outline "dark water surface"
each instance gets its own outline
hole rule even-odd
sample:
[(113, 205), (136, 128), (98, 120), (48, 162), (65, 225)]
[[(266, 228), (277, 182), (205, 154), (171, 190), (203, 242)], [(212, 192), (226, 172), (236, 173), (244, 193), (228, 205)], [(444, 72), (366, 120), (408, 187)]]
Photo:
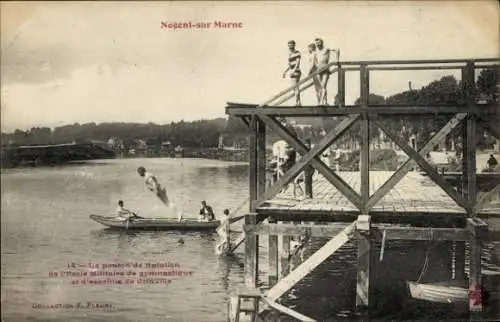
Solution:
[[(105, 215), (113, 213), (118, 199), (124, 199), (126, 207), (148, 217), (173, 217), (146, 189), (136, 173), (137, 166), (142, 165), (151, 170), (167, 188), (172, 199), (186, 217), (196, 217), (200, 200), (206, 199), (219, 216), (224, 208), (236, 208), (248, 198), (248, 166), (208, 160), (182, 159), (128, 159), (102, 161), (54, 168), (13, 169), (2, 172), (1, 222), (2, 226), (2, 321), (226, 321), (228, 298), (235, 289), (245, 286), (241, 259), (219, 259), (214, 255), (215, 235), (203, 233), (145, 232), (136, 233), (108, 231), (87, 217), (92, 213)], [(380, 320), (456, 320), (464, 317), (464, 307), (449, 305), (427, 305), (410, 300), (404, 285), (404, 280), (416, 280), (421, 273), (428, 244), (388, 243), (383, 261), (379, 262), (376, 275), (375, 306), (375, 317)], [(329, 261), (322, 264), (300, 283), (300, 287), (287, 296), (285, 303), (303, 313), (324, 321), (340, 321), (360, 318), (352, 311), (355, 303), (357, 247), (353, 241), (340, 249)], [(72, 285), (71, 280), (82, 280), (76, 277), (49, 277), (50, 272), (67, 271), (73, 262), (76, 266), (71, 272), (109, 271), (162, 272), (175, 270), (187, 276), (154, 277), (158, 280), (172, 280), (169, 284), (111, 285)], [(431, 252), (428, 271), (422, 278), (422, 282), (449, 281), (449, 254), (438, 247)], [(89, 268), (102, 263), (161, 263), (177, 267), (156, 269), (136, 268)], [(498, 245), (488, 245), (484, 257), (485, 268), (494, 269), (498, 263)], [(261, 237), (260, 242), (261, 281), (266, 282), (267, 255), (266, 250), (267, 238)], [(33, 308), (37, 305), (62, 304), (73, 305), (73, 308)], [(315, 240), (306, 252), (316, 249), (325, 241)], [(105, 280), (117, 277), (99, 277)], [(96, 307), (108, 304), (113, 307)], [(184, 244), (178, 242), (182, 236)]]

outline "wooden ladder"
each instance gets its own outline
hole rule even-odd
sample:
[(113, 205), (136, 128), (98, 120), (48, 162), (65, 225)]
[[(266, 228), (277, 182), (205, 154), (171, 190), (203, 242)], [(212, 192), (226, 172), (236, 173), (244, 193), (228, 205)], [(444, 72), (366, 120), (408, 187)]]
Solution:
[[(240, 322), (240, 313), (251, 314), (251, 321), (256, 322), (260, 321), (258, 317), (259, 313), (259, 302), (262, 295), (259, 289), (248, 289), (250, 290), (238, 291), (237, 294), (231, 297), (230, 306), (229, 310), (230, 314), (229, 313), (230, 322)], [(251, 301), (250, 305), (248, 305), (248, 301)], [(242, 300), (244, 301), (242, 304)]]

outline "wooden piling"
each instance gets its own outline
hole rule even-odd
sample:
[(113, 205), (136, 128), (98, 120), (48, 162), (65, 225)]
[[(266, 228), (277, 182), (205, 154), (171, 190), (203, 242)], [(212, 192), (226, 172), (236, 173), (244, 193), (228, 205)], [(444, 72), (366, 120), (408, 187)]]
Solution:
[[(278, 268), (278, 260), (279, 256), (278, 249), (278, 235), (273, 234), (268, 236), (269, 242), (268, 240), (269, 245), (268, 254), (268, 283), (271, 288), (278, 280), (279, 273)], [(268, 223), (276, 223), (275, 220), (270, 219)]]
[(371, 221), (370, 216), (364, 215), (359, 215), (356, 229), (358, 254), (357, 265), (357, 274), (356, 297), (356, 307), (359, 312), (364, 313), (368, 313), (369, 306), (371, 303), (371, 284), (370, 286), (371, 280), (370, 275), (372, 258), (372, 254), (370, 238)]
[(482, 319), (483, 303), (483, 291), (481, 273), (481, 260), (482, 244), (487, 235), (488, 227), (485, 222), (477, 218), (469, 218), (467, 221), (467, 227), (470, 233), (471, 237), (470, 269), (469, 272), (469, 302), (470, 320)]
[(257, 170), (257, 189), (258, 195), (263, 195), (266, 190), (266, 128), (265, 123), (258, 119), (256, 122), (256, 136), (257, 134), (256, 142), (256, 152), (257, 162), (256, 166)]
[(281, 279), (288, 275), (289, 271), (289, 265), (290, 245), (290, 235), (282, 235), (282, 245), (281, 258), (280, 262), (281, 266), (280, 279)]
[(245, 234), (245, 284), (247, 288), (251, 289), (257, 287), (258, 271), (258, 243), (257, 236), (254, 232), (256, 224), (256, 220), (257, 216), (255, 213), (251, 213), (245, 216), (245, 227), (244, 225)]
[(456, 284), (461, 285), (464, 283), (465, 279), (465, 259), (466, 261), (465, 254), (465, 242), (461, 241), (454, 241), (454, 274), (453, 279)]

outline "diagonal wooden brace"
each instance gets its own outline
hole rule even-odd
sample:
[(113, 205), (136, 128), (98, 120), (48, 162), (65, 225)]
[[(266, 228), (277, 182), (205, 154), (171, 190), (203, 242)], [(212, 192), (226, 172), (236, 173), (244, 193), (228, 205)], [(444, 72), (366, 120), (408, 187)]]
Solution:
[[(260, 118), (274, 131), (282, 138), (286, 141), (300, 154), (305, 155), (304, 159), (300, 161), (281, 178), (276, 184), (271, 187), (265, 195), (267, 198), (260, 198), (256, 201), (255, 206), (259, 207), (270, 197), (274, 196), (282, 187), (292, 179), (306, 166), (308, 162), (315, 168), (347, 198), (356, 208), (361, 209), (361, 199), (358, 193), (353, 190), (344, 180), (334, 173), (315, 153), (319, 153), (325, 149), (327, 145), (323, 147), (319, 145), (309, 153), (309, 149), (303, 144), (281, 124), (273, 118), (261, 113), (257, 110)], [(343, 121), (321, 141), (323, 145), (329, 141), (333, 142), (335, 139), (352, 125), (359, 116), (358, 114), (354, 114)]]
[[(278, 106), (286, 102), (294, 97), (295, 97), (295, 93), (290, 93), (290, 94), (273, 103), (272, 105), (277, 106)], [(299, 92), (303, 92), (314, 85), (314, 81), (311, 80), (306, 83), (302, 84), (304, 85), (301, 89), (299, 86)]]
[(490, 191), (485, 194), (481, 199), (477, 201), (475, 206), (474, 207), (474, 212), (477, 212), (483, 209), (485, 205), (487, 205), (490, 200), (495, 196), (496, 196), (500, 195), (500, 184), (499, 184), (493, 188), (494, 189)]
[(240, 119), (246, 126), (249, 130), (250, 128), (250, 121), (246, 118), (248, 117), (242, 116), (241, 115)]
[(268, 188), (265, 194), (259, 197), (256, 204), (260, 205), (267, 200), (274, 197), (280, 190), (294, 178), (315, 158), (319, 156), (322, 152), (348, 129), (357, 119), (359, 115), (354, 115), (345, 119), (331, 131), (314, 147), (306, 154), (272, 186)]
[(265, 296), (272, 301), (275, 301), (288, 291), (329, 257), (337, 251), (354, 236), (354, 233), (356, 229), (356, 222), (353, 222), (346, 227), (334, 237), (293, 270), (289, 275), (278, 281), (278, 283), (268, 290)]
[[(415, 162), (411, 157), (372, 195), (366, 205), (367, 211), (371, 210), (395, 185), (397, 185), (411, 169)], [(432, 151), (433, 147), (437, 144), (457, 126), (459, 125), (462, 120), (467, 116), (464, 112), (456, 115), (433, 136), (418, 152), (421, 156), (425, 156), (428, 152)], [(381, 130), (385, 132), (380, 125), (380, 121), (373, 117), (375, 123)]]
[(317, 321), (313, 319), (300, 313), (280, 304), (276, 303), (275, 301), (271, 300), (264, 296), (260, 298), (263, 300), (264, 304), (265, 303), (270, 307), (276, 310), (300, 321), (305, 322), (314, 322)]
[(498, 140), (500, 140), (500, 127), (496, 124), (494, 123), (494, 119), (489, 119), (491, 120), (484, 120), (484, 124), (486, 125), (488, 131)]
[(438, 174), (434, 168), (417, 152), (399, 137), (399, 135), (391, 131), (384, 125), (379, 122), (377, 124), (396, 144), (428, 174), (429, 178), (439, 186), (460, 206), (466, 208), (468, 203), (442, 176)]

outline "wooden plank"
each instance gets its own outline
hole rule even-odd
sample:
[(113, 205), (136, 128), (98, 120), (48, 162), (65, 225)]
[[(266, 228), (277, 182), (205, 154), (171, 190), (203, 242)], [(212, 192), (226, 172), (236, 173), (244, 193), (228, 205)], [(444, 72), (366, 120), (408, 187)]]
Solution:
[[(349, 201), (359, 208), (361, 207), (361, 203), (359, 195), (326, 165), (317, 155), (314, 159), (310, 160), (310, 164), (314, 167), (331, 183), (340, 191), (344, 194)], [(308, 148), (303, 144), (292, 134), (278, 122), (274, 119), (262, 114), (263, 115), (259, 115), (264, 122), (282, 138), (286, 141), (299, 153), (304, 155), (308, 153)], [(352, 123), (355, 116), (352, 116), (347, 122), (342, 122), (343, 126)], [(260, 202), (254, 206), (256, 207), (261, 206), (265, 201), (259, 202)], [(297, 168), (306, 166), (302, 162)]]
[(254, 233), (261, 235), (261, 234), (273, 236), (279, 234), (285, 236), (292, 236), (301, 235), (306, 230), (310, 230), (312, 237), (331, 237), (335, 236), (338, 232), (342, 231), (349, 223), (334, 223), (325, 225), (317, 224), (319, 225), (305, 224), (298, 225), (290, 224), (271, 224), (261, 223), (255, 227)]
[(464, 65), (450, 65), (448, 66), (396, 66), (374, 67), (370, 67), (370, 70), (379, 71), (402, 71), (423, 70), (445, 70), (462, 69)]
[[(241, 104), (228, 102), (226, 108), (226, 113), (230, 115), (239, 116), (255, 115), (259, 112), (269, 116), (278, 116), (287, 117), (291, 116), (300, 117), (325, 116), (338, 116), (367, 113), (381, 115), (406, 115), (433, 116), (437, 114), (448, 115), (453, 115), (459, 113), (467, 113), (474, 114), (486, 119), (490, 116), (496, 116), (498, 107), (493, 104), (478, 104), (478, 106), (472, 109), (464, 105), (459, 106), (455, 105), (393, 105), (378, 105), (374, 107), (363, 108), (358, 105), (348, 105), (342, 108), (325, 106), (304, 106), (297, 108), (294, 106), (264, 106), (260, 107), (256, 104)], [(494, 131), (496, 127), (492, 127)]]
[(290, 245), (291, 237), (289, 236), (282, 236), (282, 243), (281, 264), (281, 269), (280, 278), (282, 278), (288, 275), (289, 273), (289, 265)]
[[(290, 93), (290, 94), (277, 101), (276, 100), (273, 104), (274, 106), (278, 106), (286, 102), (295, 97), (295, 95), (294, 93)], [(300, 86), (305, 85), (302, 87), (299, 86), (299, 91), (302, 92), (306, 90), (314, 85), (314, 82), (311, 80), (306, 83), (305, 83)]]
[(454, 280), (458, 281), (459, 283), (463, 283), (464, 280), (465, 282), (465, 263), (466, 257), (465, 252), (466, 250), (465, 241), (455, 241), (454, 253), (455, 255), (454, 272), (455, 272), (454, 276)]
[(312, 255), (297, 267), (288, 275), (281, 280), (267, 292), (266, 296), (273, 301), (276, 300), (289, 290), (304, 277), (313, 270), (331, 255), (339, 249), (348, 241), (352, 238), (352, 235), (355, 228), (355, 222), (353, 222)]
[[(486, 119), (484, 124), (487, 128), (490, 134), (491, 134), (498, 140), (500, 140), (500, 128), (497, 123), (497, 120), (493, 119)], [(497, 112), (497, 117), (498, 115), (498, 110)]]
[[(368, 210), (372, 209), (382, 198), (402, 180), (411, 169), (415, 163), (414, 159), (409, 158), (378, 190), (374, 192), (367, 203), (366, 208)], [(463, 113), (456, 115), (435, 134), (418, 152), (421, 156), (425, 156), (429, 152), (433, 150), (434, 146), (449, 134), (468, 114)], [(375, 124), (383, 131), (385, 130), (380, 125), (380, 121), (375, 119)]]
[[(276, 196), (282, 188), (292, 180), (311, 163), (314, 158), (320, 160), (318, 156), (333, 142), (340, 136), (356, 121), (358, 117), (356, 114), (345, 119), (326, 135), (317, 145), (310, 149), (304, 146), (300, 145), (297, 139), (293, 137), (289, 137), (289, 135), (284, 128), (280, 128), (275, 120), (269, 118), (267, 122), (273, 130), (285, 135), (282, 137), (300, 153), (305, 155), (290, 169), (269, 188), (263, 196), (260, 196), (256, 203), (256, 207), (260, 206), (267, 200)], [(265, 116), (264, 119), (269, 117)]]
[(238, 296), (236, 294), (235, 296), (231, 296), (230, 298), (229, 313), (228, 311), (229, 317), (229, 322), (239, 322), (240, 308), (240, 301)]
[(456, 228), (438, 228), (416, 227), (381, 227), (375, 224), (374, 226), (376, 230), (380, 230), (386, 232), (386, 238), (389, 240), (415, 240), (438, 241), (468, 241), (470, 238), (469, 233), (466, 229)]
[(249, 211), (254, 213), (255, 209), (254, 201), (257, 200), (258, 193), (257, 188), (257, 174), (258, 170), (257, 165), (257, 130), (257, 116), (251, 116), (250, 124), (251, 132), (249, 140), (249, 161), (250, 165), (249, 168)]
[(465, 63), (470, 61), (477, 63), (496, 63), (500, 61), (500, 58), (481, 58), (477, 59), (442, 59), (420, 60), (389, 60), (367, 61), (343, 61), (338, 63), (345, 65), (359, 65), (363, 64), (370, 65), (402, 65), (404, 64), (409, 65), (413, 64), (417, 65), (426, 64), (446, 64)]
[(492, 198), (496, 196), (500, 195), (500, 184), (496, 185), (491, 191), (487, 192), (485, 195), (484, 194), (480, 200), (478, 200), (474, 208), (474, 213), (476, 213), (483, 209)]
[(360, 102), (362, 107), (368, 107), (369, 89), (369, 71), (366, 64), (362, 64), (361, 66), (360, 64)]
[(245, 240), (245, 234), (241, 234), (235, 242), (231, 247), (231, 248), (230, 252), (233, 253)]
[(368, 116), (365, 114), (361, 122), (361, 146), (360, 165), (360, 169), (361, 183), (360, 181), (361, 189), (361, 196), (363, 207), (363, 213), (367, 214), (369, 210), (367, 207), (370, 196), (370, 179), (369, 156), (370, 145), (369, 136), (369, 123)]
[[(295, 90), (299, 85), (299, 87), (303, 84), (311, 80), (312, 80), (312, 78), (321, 73), (326, 69), (328, 69), (332, 66), (337, 64), (337, 62), (333, 62), (331, 63), (330, 63), (324, 68), (313, 73), (301, 80), (296, 84), (285, 89), (281, 91), (260, 105), (260, 106), (264, 106), (270, 104), (284, 95), (290, 92)], [(335, 69), (329, 72), (331, 74), (337, 71), (337, 69)]]
[[(269, 234), (268, 239), (268, 278), (269, 286), (274, 285), (278, 280), (279, 273), (278, 260), (279, 255), (278, 242), (278, 234)], [(270, 218), (269, 221), (269, 225), (277, 225), (276, 221)], [(262, 223), (256, 226), (258, 227), (264, 223)]]
[[(411, 227), (395, 225), (381, 224), (372, 224), (371, 226), (373, 231), (386, 232), (386, 240), (405, 240), (440, 241), (454, 241), (461, 242), (470, 240), (470, 234), (468, 229), (462, 228), (444, 228), (422, 227)], [(335, 222), (330, 224), (323, 224), (319, 223), (298, 225), (288, 224), (270, 224), (262, 223), (257, 225), (253, 231), (255, 234), (272, 236), (277, 234), (285, 236), (301, 235), (305, 230), (309, 231), (311, 237), (330, 237), (334, 236), (348, 226), (348, 223)], [(489, 240), (498, 240), (500, 237), (500, 233), (494, 232), (488, 232), (486, 238)]]
[(465, 207), (467, 203), (459, 194), (442, 176), (438, 174), (432, 166), (417, 152), (407, 144), (400, 138), (398, 134), (392, 132), (384, 125), (379, 122), (378, 124), (389, 137), (411, 158), (416, 161), (419, 166), (428, 174), (429, 178), (439, 186), (461, 207)]
[(481, 263), (482, 241), (487, 230), (487, 225), (482, 220), (475, 218), (469, 218), (467, 221), (467, 228), (469, 229), (472, 236), (471, 241), (470, 260), (469, 277), (469, 311), (471, 320), (480, 319), (482, 314), (483, 308), (482, 280), (481, 275)]
[(238, 215), (240, 216), (231, 217), (229, 220), (231, 224), (236, 222), (240, 220), (245, 218), (245, 215)]
[(371, 223), (371, 218), (367, 215), (359, 215), (356, 226), (357, 248), (357, 273), (356, 296), (356, 307), (359, 309), (367, 309), (371, 303), (371, 271), (372, 253), (370, 237)]
[[(363, 114), (361, 122), (361, 140), (360, 163), (360, 169), (361, 183), (360, 181), (361, 189), (361, 198), (363, 207), (362, 212), (363, 214), (367, 214), (367, 205), (370, 195), (369, 161), (369, 152), (370, 148), (369, 133), (369, 121), (368, 114)], [(368, 107), (369, 103), (369, 71), (366, 65), (361, 65), (360, 74), (360, 102), (362, 107)]]
[(473, 237), (485, 241), (488, 237), (488, 224), (484, 221), (482, 219), (476, 218), (468, 218), (467, 221), (467, 228), (469, 232), (472, 236)]
[[(462, 147), (461, 164), (462, 168), (461, 187), (460, 192), (464, 199), (468, 201), (468, 194), (467, 187), (468, 189), (467, 178), (468, 178), (467, 171), (468, 167), (467, 158), (468, 145), (467, 132), (467, 123), (465, 118), (462, 123), (461, 130)], [(462, 80), (467, 79), (467, 70), (464, 68), (462, 71)]]
[(257, 120), (256, 128), (257, 138), (256, 146), (257, 152), (257, 196), (260, 196), (264, 194), (266, 189), (266, 158), (267, 160), (266, 151), (266, 128), (265, 124), (261, 120)]
[(470, 216), (476, 216), (474, 211), (476, 203), (477, 196), (476, 187), (476, 149), (476, 121), (474, 116), (469, 115), (466, 120), (466, 128), (467, 142), (465, 155), (466, 159), (467, 193), (467, 205), (466, 209), (468, 210)]
[(268, 306), (297, 320), (307, 322), (315, 322), (316, 320), (302, 314), (282, 305), (275, 302), (275, 301), (271, 300), (264, 296), (262, 299)]
[(246, 126), (246, 127), (250, 129), (251, 128), (250, 125), (250, 120), (249, 122), (248, 117), (244, 116), (240, 116), (239, 118)]
[(256, 214), (250, 214), (245, 217), (245, 224), (244, 228), (246, 232), (245, 235), (245, 267), (244, 265), (245, 273), (245, 286), (248, 288), (255, 288), (257, 285), (258, 263), (258, 240), (256, 235), (251, 232), (256, 224)]
[[(467, 194), (466, 197), (467, 203), (466, 207), (469, 216), (475, 216), (474, 211), (477, 197), (476, 186), (476, 121), (474, 115), (470, 114), (465, 121), (465, 143), (463, 151), (463, 157), (465, 168), (463, 167)], [(462, 80), (465, 87), (465, 93), (467, 105), (471, 110), (476, 106), (475, 91), (475, 74), (474, 63), (468, 60), (462, 74), (463, 78)]]
[(339, 104), (338, 106), (341, 107), (345, 107), (345, 69), (340, 68), (338, 72), (338, 90), (337, 95), (338, 95), (337, 99)]

